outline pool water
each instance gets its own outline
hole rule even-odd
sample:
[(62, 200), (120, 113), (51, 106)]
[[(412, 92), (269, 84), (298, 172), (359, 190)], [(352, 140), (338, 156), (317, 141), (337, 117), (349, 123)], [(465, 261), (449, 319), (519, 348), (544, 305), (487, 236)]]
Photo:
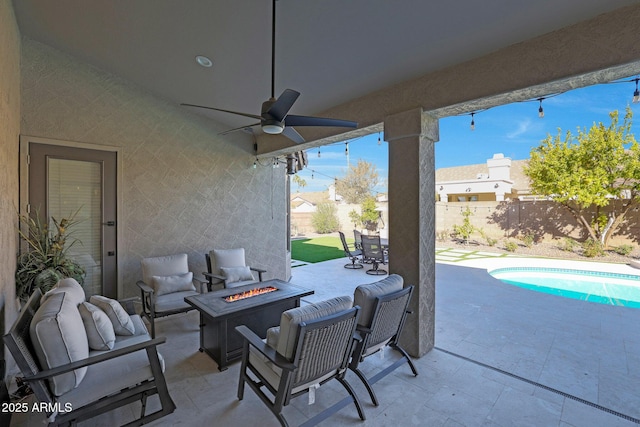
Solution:
[(535, 291), (581, 300), (612, 305), (640, 308), (640, 276), (625, 274), (552, 268), (521, 267), (498, 268), (488, 272), (494, 277), (506, 283)]

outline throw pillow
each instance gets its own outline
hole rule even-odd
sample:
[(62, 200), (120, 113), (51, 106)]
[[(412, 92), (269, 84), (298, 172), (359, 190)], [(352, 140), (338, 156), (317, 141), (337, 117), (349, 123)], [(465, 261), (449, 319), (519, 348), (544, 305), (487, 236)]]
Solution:
[(53, 288), (44, 294), (41, 298), (41, 304), (45, 302), (49, 297), (55, 294), (62, 293), (69, 293), (70, 300), (76, 305), (77, 305), (85, 301), (85, 295), (84, 290), (80, 284), (76, 280), (72, 278), (64, 278), (57, 283)]
[(168, 276), (152, 276), (152, 281), (151, 285), (154, 289), (155, 295), (158, 296), (165, 294), (182, 291), (194, 291), (195, 289), (193, 282), (193, 275), (192, 271), (187, 273)]
[(109, 350), (113, 349), (115, 342), (115, 333), (113, 325), (106, 313), (91, 303), (83, 302), (78, 307), (87, 335), (89, 347), (94, 350)]
[(125, 335), (130, 336), (134, 334), (135, 328), (130, 316), (118, 302), (112, 299), (102, 296), (96, 295), (92, 295), (89, 302), (95, 305), (106, 313), (113, 326), (116, 335)]
[(242, 267), (222, 267), (220, 268), (225, 278), (227, 283), (231, 283), (248, 280), (254, 280), (254, 279), (249, 267), (246, 266)]

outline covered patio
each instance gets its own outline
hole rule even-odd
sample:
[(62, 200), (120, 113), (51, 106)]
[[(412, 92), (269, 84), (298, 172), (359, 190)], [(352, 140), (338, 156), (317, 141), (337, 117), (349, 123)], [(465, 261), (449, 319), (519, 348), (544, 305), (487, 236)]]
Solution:
[[(321, 425), (385, 425), (480, 426), (632, 426), (640, 422), (640, 391), (636, 386), (640, 378), (640, 343), (635, 326), (640, 322), (640, 310), (592, 303), (539, 293), (504, 284), (488, 275), (484, 269), (438, 263), (436, 269), (436, 341), (434, 350), (415, 361), (420, 376), (414, 377), (406, 364), (374, 385), (381, 402), (377, 408), (368, 401), (366, 390), (351, 371), (346, 377), (362, 400), (367, 420), (360, 423), (354, 407), (348, 406)], [(153, 425), (252, 425), (258, 420), (263, 426), (280, 425), (252, 391), (246, 392), (243, 402), (236, 399), (239, 370), (238, 362), (222, 373), (211, 358), (198, 351), (198, 315), (193, 313), (158, 321), (158, 334), (167, 336), (167, 342), (160, 349), (167, 364), (167, 382), (178, 409)], [(316, 293), (305, 301), (312, 302), (340, 295), (352, 295), (355, 286), (379, 279), (357, 270), (344, 270), (345, 258), (293, 268), (292, 284), (312, 285)], [(283, 412), (292, 425), (298, 425), (343, 397), (345, 392), (337, 383), (329, 382), (318, 390), (315, 404), (309, 406), (305, 395), (297, 398)], [(137, 409), (135, 404), (83, 424), (109, 427), (129, 421)], [(383, 359), (375, 355), (365, 359), (364, 371), (371, 376), (398, 355), (387, 348)]]
[[(268, 270), (268, 276), (314, 287), (317, 298), (352, 293), (354, 286), (372, 277), (345, 284), (342, 265), (334, 283), (322, 284), (331, 277), (309, 267), (310, 277), (290, 268), (287, 207), (288, 179), (283, 169), (270, 166), (288, 154), (382, 130), (389, 145), (389, 235), (395, 258), (389, 269), (414, 285), (413, 315), (406, 327), (405, 347), (418, 361), (422, 375), (415, 379), (400, 370), (380, 383), (388, 400), (377, 409), (368, 408), (369, 423), (382, 425), (404, 421), (422, 424), (429, 416), (444, 423), (513, 425), (512, 415), (525, 420), (528, 409), (540, 417), (552, 414), (556, 423), (580, 424), (606, 416), (603, 424), (614, 425), (620, 418), (497, 371), (508, 366), (534, 372), (535, 381), (562, 378), (544, 358), (569, 337), (588, 326), (591, 332), (625, 331), (624, 322), (604, 309), (599, 324), (590, 323), (596, 314), (562, 306), (549, 312), (543, 297), (537, 310), (522, 313), (518, 291), (500, 289), (500, 296), (480, 291), (477, 298), (492, 297), (484, 303), (459, 299), (475, 292), (476, 280), (453, 282), (454, 269), (436, 285), (434, 214), (434, 144), (439, 140), (438, 119), (634, 75), (640, 71), (636, 24), (640, 18), (640, 6), (633, 0), (561, 2), (542, 8), (530, 2), (447, 3), (433, 10), (430, 2), (368, 4), (338, 1), (313, 3), (279, 1), (290, 30), (281, 47), (279, 90), (297, 84), (310, 102), (296, 104), (301, 113), (358, 121), (359, 129), (311, 129), (301, 132), (307, 142), (298, 145), (281, 136), (247, 132), (219, 133), (243, 124), (222, 114), (201, 115), (178, 105), (189, 101), (246, 111), (258, 108), (268, 85), (268, 43), (254, 43), (267, 39), (269, 2), (247, 2), (243, 10), (234, 2), (200, 2), (192, 9), (179, 3), (141, 0), (134, 2), (49, 2), (0, 0), (0, 165), (0, 234), (5, 237), (0, 262), (0, 329), (7, 331), (17, 315), (14, 273), (19, 246), (16, 212), (29, 212), (29, 145), (34, 143), (77, 150), (109, 151), (117, 156), (117, 180), (113, 219), (100, 217), (100, 222), (118, 228), (114, 246), (102, 252), (113, 264), (111, 283), (119, 298), (135, 296), (141, 258), (187, 252), (192, 271), (205, 272), (204, 253), (214, 248), (245, 248), (252, 264)], [(169, 337), (164, 349), (170, 388), (178, 405), (177, 412), (157, 424), (220, 422), (224, 424), (272, 422), (268, 412), (248, 396), (240, 405), (234, 397), (237, 368), (218, 374), (212, 361), (197, 351), (197, 317), (191, 314), (159, 321), (159, 334)], [(567, 383), (548, 386), (608, 407), (605, 379), (585, 384), (597, 367), (593, 365), (589, 375), (571, 371)], [(524, 356), (500, 362), (503, 353), (516, 355), (487, 331), (499, 331), (519, 348), (527, 348), (514, 322), (555, 322), (523, 334), (543, 338)], [(623, 342), (596, 341), (613, 352), (606, 360), (617, 361), (615, 374), (635, 378), (634, 339)], [(195, 64), (194, 56), (206, 51), (242, 61), (210, 75)], [(630, 414), (637, 398), (630, 390), (616, 388), (617, 402), (631, 402), (617, 411)], [(316, 409), (297, 402), (290, 419), (303, 421)], [(16, 373), (16, 365), (8, 357), (6, 378)], [(354, 422), (345, 410), (332, 422)], [(357, 31), (356, 18), (365, 20), (368, 31)], [(596, 357), (565, 354), (583, 362)], [(127, 419), (126, 411), (109, 415)], [(461, 23), (459, 10), (468, 12)], [(116, 422), (106, 417), (104, 426)], [(375, 34), (381, 44), (370, 42)]]

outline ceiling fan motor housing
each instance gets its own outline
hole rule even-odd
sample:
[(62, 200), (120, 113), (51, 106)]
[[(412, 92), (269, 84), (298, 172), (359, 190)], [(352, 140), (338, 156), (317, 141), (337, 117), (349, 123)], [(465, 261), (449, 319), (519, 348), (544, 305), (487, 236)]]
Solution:
[(263, 132), (270, 134), (279, 134), (283, 132), (285, 126), (283, 122), (276, 119), (270, 114), (268, 112), (271, 107), (275, 102), (275, 99), (271, 98), (270, 100), (263, 102), (261, 112), (261, 125)]

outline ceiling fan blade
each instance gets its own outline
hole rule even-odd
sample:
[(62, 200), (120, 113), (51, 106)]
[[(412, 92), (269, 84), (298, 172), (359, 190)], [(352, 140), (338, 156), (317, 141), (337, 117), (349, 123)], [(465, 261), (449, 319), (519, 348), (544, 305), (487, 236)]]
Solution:
[(305, 142), (304, 138), (292, 127), (286, 126), (283, 130), (282, 134), (294, 142), (298, 144)]
[(243, 130), (254, 126), (262, 124), (259, 121), (258, 123), (254, 123), (252, 124), (239, 127), (227, 130), (218, 134), (219, 135), (226, 135), (233, 132), (240, 130)]
[(344, 127), (357, 128), (357, 122), (350, 121), (337, 119), (317, 117), (305, 116), (291, 115), (287, 115), (285, 122), (286, 126), (314, 126), (337, 127)]
[(261, 120), (262, 118), (261, 116), (245, 113), (228, 110), (211, 107), (184, 103), (179, 104), (183, 106), (185, 106), (201, 108), (207, 109), (224, 112), (242, 116), (256, 119)]
[(280, 96), (271, 106), (267, 112), (270, 115), (274, 118), (279, 121), (283, 121), (290, 109), (297, 99), (301, 93), (291, 89), (286, 89)]

